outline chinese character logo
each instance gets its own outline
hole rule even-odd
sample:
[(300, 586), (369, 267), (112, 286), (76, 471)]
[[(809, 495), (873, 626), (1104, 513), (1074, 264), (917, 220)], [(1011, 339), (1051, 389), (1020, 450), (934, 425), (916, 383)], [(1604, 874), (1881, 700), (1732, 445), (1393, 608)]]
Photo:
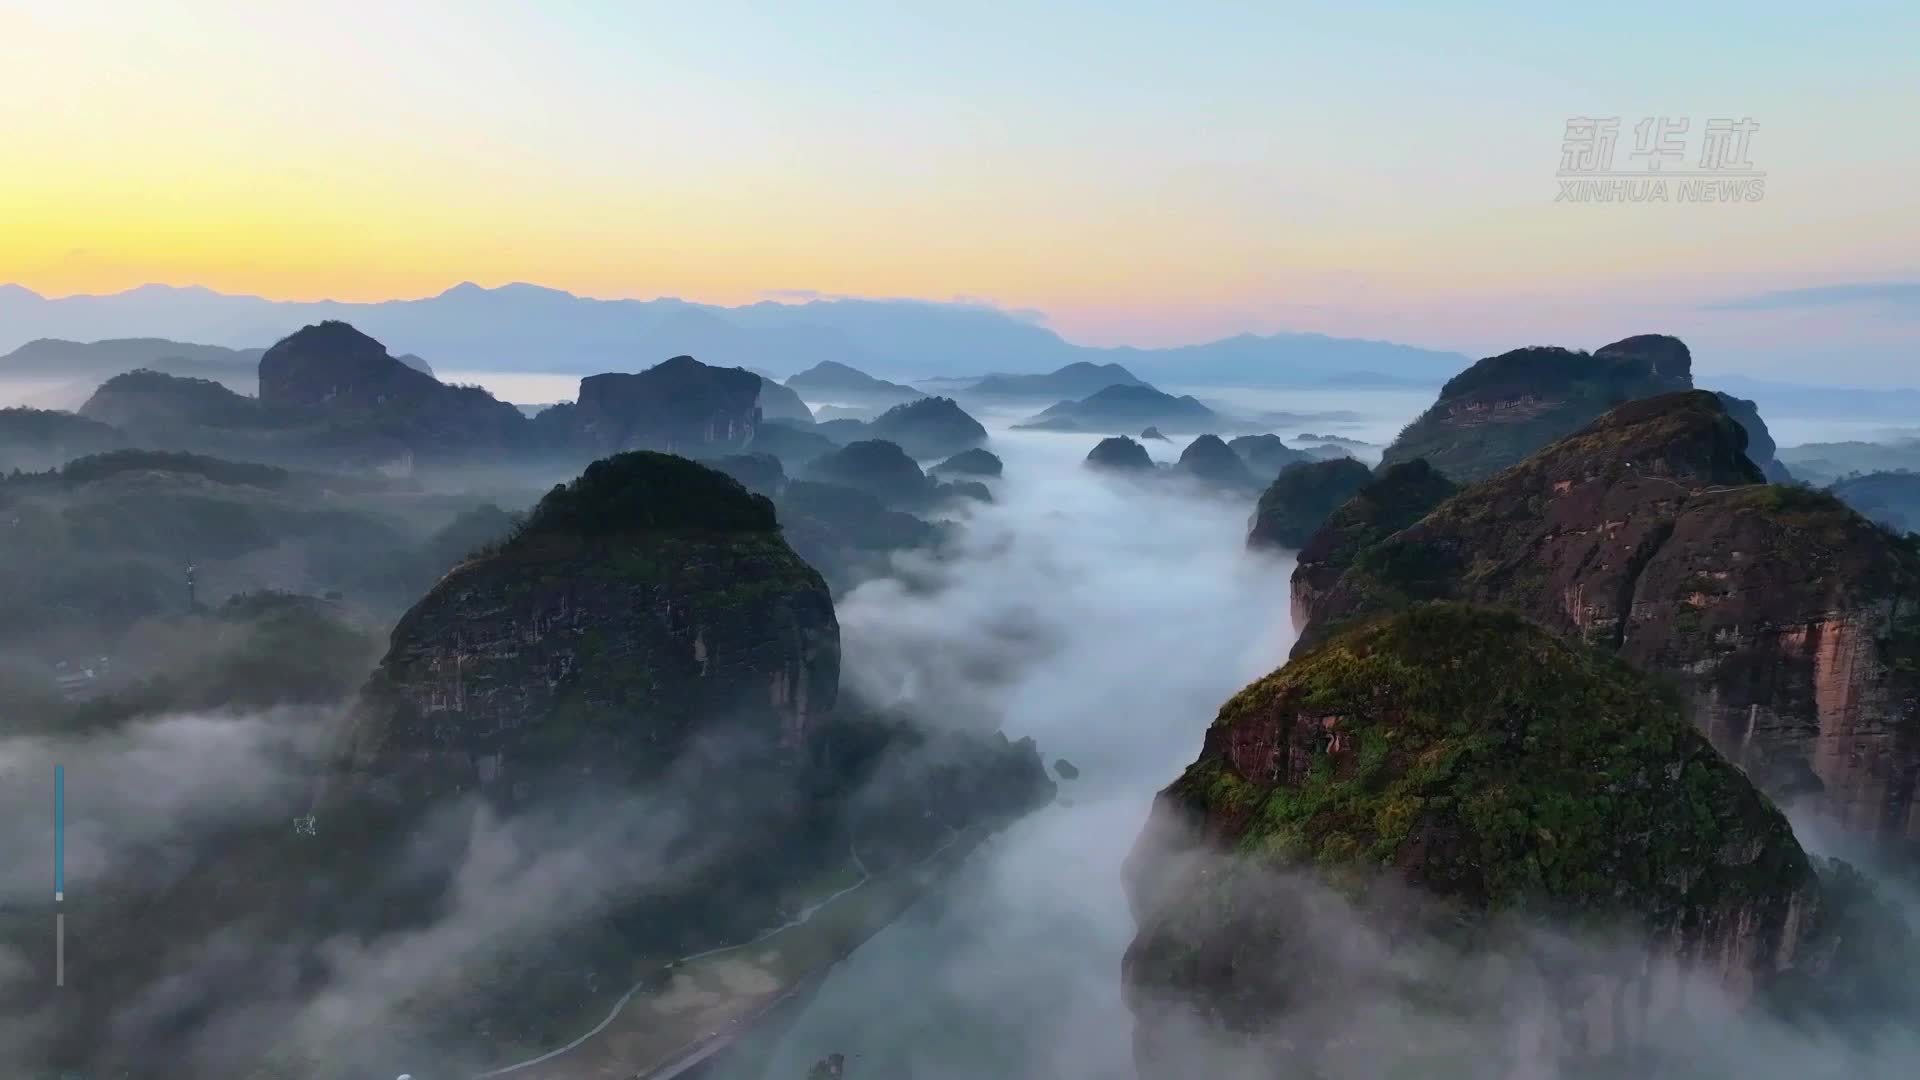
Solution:
[(1563, 138), (1560, 170), (1562, 174), (1603, 173), (1611, 171), (1615, 154), (1619, 117), (1595, 118), (1576, 117), (1568, 120)]
[(1730, 119), (1710, 119), (1706, 125), (1699, 165), (1702, 170), (1753, 170), (1753, 163), (1746, 158), (1751, 136), (1760, 126), (1749, 117), (1736, 122)]
[(309, 814), (294, 820), (294, 827), (296, 835), (307, 836), (316, 836), (316, 819), (314, 815)]
[[(1716, 118), (1697, 128), (1689, 117), (1649, 116), (1632, 125), (1633, 147), (1627, 167), (1615, 168), (1619, 117), (1575, 117), (1566, 121), (1561, 147), (1557, 202), (1590, 203), (1756, 203), (1764, 197), (1766, 173), (1754, 167), (1749, 157), (1753, 136), (1759, 126), (1750, 116), (1739, 120)], [(1699, 133), (1698, 157), (1692, 156), (1691, 134)]]
[(1632, 156), (1641, 160), (1647, 171), (1658, 172), (1666, 162), (1678, 163), (1684, 160), (1686, 149), (1685, 137), (1689, 126), (1688, 118), (1647, 117), (1635, 125), (1635, 149)]

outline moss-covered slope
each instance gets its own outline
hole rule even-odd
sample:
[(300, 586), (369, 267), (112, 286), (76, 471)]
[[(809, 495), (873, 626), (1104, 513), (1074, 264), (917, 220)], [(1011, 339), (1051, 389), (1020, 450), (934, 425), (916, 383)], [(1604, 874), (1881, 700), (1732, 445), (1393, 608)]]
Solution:
[(1334, 510), (1301, 548), (1292, 578), (1293, 619), (1296, 627), (1304, 626), (1313, 607), (1360, 553), (1420, 519), (1458, 491), (1458, 487), (1422, 458), (1383, 467), (1351, 498)]
[(1493, 478), (1454, 495), (1417, 523), (1361, 551), (1334, 585), (1311, 598), (1301, 648), (1307, 648), (1348, 620), (1390, 612), (1423, 600), (1454, 599), (1515, 609), (1546, 627), (1677, 680), (1688, 693), (1696, 724), (1776, 798), (1805, 798), (1841, 826), (1895, 847), (1920, 850), (1920, 550), (1822, 493), (1766, 484), (1745, 454), (1746, 435), (1713, 394), (1695, 391), (1632, 402)]
[[(1169, 1001), (1251, 1039), (1288, 1027), (1288, 1014), (1337, 996), (1342, 958), (1330, 923), (1309, 928), (1286, 879), (1301, 874), (1350, 898), (1364, 923), (1391, 936), (1428, 936), (1466, 947), (1489, 949), (1496, 918), (1536, 920), (1622, 937), (1643, 957), (1598, 1006), (1616, 1012), (1616, 1039), (1630, 1031), (1635, 1010), (1648, 1008), (1663, 965), (1713, 981), (1739, 1000), (1801, 960), (1799, 926), (1818, 899), (1817, 876), (1781, 814), (1690, 725), (1681, 702), (1615, 659), (1576, 647), (1512, 615), (1443, 604), (1343, 632), (1244, 690), (1220, 709), (1197, 761), (1163, 793), (1127, 868), (1139, 931), (1125, 962), (1145, 1076), (1172, 1076), (1194, 1063), (1162, 1058)], [(1448, 995), (1411, 967), (1373, 988), (1380, 994)], [(1507, 950), (1515, 978), (1536, 958), (1524, 943)], [(1392, 1055), (1414, 1048), (1382, 1045), (1357, 1050)], [(1181, 848), (1197, 839), (1206, 857)]]

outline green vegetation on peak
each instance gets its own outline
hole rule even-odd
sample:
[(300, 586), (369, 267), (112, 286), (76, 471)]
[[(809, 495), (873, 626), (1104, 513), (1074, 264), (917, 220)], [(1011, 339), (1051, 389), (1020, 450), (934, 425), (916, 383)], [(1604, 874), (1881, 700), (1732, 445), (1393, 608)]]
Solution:
[(1773, 905), (1814, 884), (1814, 872), (1781, 813), (1691, 725), (1677, 696), (1614, 658), (1571, 644), (1514, 615), (1458, 605), (1430, 605), (1347, 630), (1244, 690), (1222, 707), (1202, 758), (1169, 791), (1175, 799), (1228, 827), (1242, 850), (1290, 863), (1396, 870), (1411, 883), (1481, 909), (1520, 908), (1564, 915), (1623, 915), (1669, 930), (1696, 930), (1726, 906)]
[(553, 488), (531, 511), (519, 535), (563, 533), (587, 535), (684, 530), (723, 532), (772, 532), (778, 527), (772, 502), (765, 497), (748, 492), (740, 483), (725, 474), (682, 457), (650, 451), (629, 451), (593, 462), (573, 482)]
[(1284, 467), (1261, 494), (1247, 540), (1250, 547), (1303, 548), (1332, 513), (1371, 481), (1374, 474), (1362, 463), (1349, 457), (1302, 463)]
[(1420, 520), (1460, 489), (1422, 458), (1382, 467), (1362, 489), (1333, 511), (1300, 550), (1294, 581), (1297, 596), (1303, 587), (1315, 594), (1330, 586), (1361, 552)]

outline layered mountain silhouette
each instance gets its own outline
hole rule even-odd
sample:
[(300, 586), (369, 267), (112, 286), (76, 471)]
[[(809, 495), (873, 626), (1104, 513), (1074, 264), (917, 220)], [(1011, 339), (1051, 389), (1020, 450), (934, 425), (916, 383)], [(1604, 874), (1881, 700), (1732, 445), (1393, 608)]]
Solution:
[(344, 320), (396, 348), (430, 357), (443, 369), (593, 371), (632, 366), (634, 358), (686, 353), (716, 364), (791, 374), (830, 360), (894, 381), (978, 374), (983, 367), (1016, 374), (1052, 372), (1075, 363), (1119, 364), (1138, 377), (1192, 383), (1330, 382), (1364, 375), (1433, 386), (1466, 362), (1457, 354), (1388, 343), (1305, 334), (1243, 335), (1208, 343), (1166, 349), (1096, 348), (1072, 344), (1037, 323), (988, 306), (903, 300), (835, 299), (793, 304), (765, 302), (730, 308), (672, 300), (598, 300), (525, 283), (485, 288), (467, 282), (430, 297), (369, 303), (287, 302), (222, 294), (205, 288), (150, 285), (111, 295), (49, 298), (17, 286), (0, 286), (0, 349), (12, 349), (35, 338), (85, 339), (148, 335), (238, 349), (258, 348), (308, 324)]

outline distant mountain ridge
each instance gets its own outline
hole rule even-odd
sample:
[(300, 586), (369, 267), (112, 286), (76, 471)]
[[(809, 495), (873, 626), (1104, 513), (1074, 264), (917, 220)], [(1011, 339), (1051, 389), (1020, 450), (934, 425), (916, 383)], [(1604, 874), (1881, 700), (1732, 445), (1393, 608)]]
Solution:
[(595, 371), (629, 368), (641, 358), (690, 353), (720, 364), (792, 373), (825, 361), (846, 363), (876, 376), (901, 380), (991, 372), (1042, 374), (1079, 362), (1122, 365), (1137, 377), (1174, 383), (1301, 382), (1316, 384), (1367, 375), (1437, 385), (1469, 360), (1460, 354), (1389, 343), (1306, 334), (1245, 335), (1177, 348), (1098, 348), (1071, 344), (1046, 327), (987, 306), (907, 300), (823, 299), (799, 304), (762, 302), (731, 308), (670, 299), (602, 301), (525, 283), (485, 288), (467, 282), (430, 297), (375, 302), (287, 301), (222, 294), (206, 288), (149, 285), (110, 295), (49, 298), (17, 286), (0, 286), (0, 349), (12, 349), (36, 338), (96, 339), (150, 336), (249, 350), (280, 339), (303, 326), (329, 320), (347, 321), (398, 350), (430, 356), (450, 370)]
[[(251, 395), (257, 391), (257, 367), (266, 347), (232, 348), (151, 337), (131, 337), (83, 341), (41, 337), (25, 343), (0, 358), (0, 376), (98, 382), (137, 370), (157, 371), (164, 374), (217, 381), (235, 391)], [(416, 355), (401, 355), (394, 358), (423, 374), (433, 375), (432, 366)]]

